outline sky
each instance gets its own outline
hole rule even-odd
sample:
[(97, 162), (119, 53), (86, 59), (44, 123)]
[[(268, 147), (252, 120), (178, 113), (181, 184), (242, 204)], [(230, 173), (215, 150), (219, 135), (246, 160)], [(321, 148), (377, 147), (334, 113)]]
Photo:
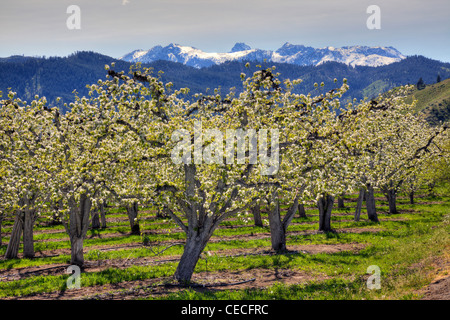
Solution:
[[(195, 47), (207, 52), (229, 52), (236, 42), (244, 42), (253, 48), (276, 50), (286, 42), (319, 48), (330, 46), (337, 47), (353, 45), (382, 46), (392, 46), (405, 55), (420, 55), (450, 63), (450, 0), (412, 0), (406, 1), (388, 0), (178, 0), (0, 0), (0, 57), (15, 55), (38, 56), (66, 56), (77, 51), (93, 51), (117, 58), (136, 49), (149, 49), (156, 45), (167, 45), (171, 43)], [(377, 5), (380, 9), (380, 29), (369, 29), (366, 24), (372, 13), (366, 13), (369, 5)], [(77, 5), (80, 10), (76, 20), (73, 11), (66, 12), (70, 5)], [(72, 28), (78, 21), (80, 29)]]

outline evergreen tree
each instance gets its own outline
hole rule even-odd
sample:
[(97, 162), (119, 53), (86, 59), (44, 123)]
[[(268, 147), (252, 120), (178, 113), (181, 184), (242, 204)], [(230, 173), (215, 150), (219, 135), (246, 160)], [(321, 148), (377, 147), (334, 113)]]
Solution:
[(436, 82), (437, 83), (441, 82), (441, 79), (440, 74), (438, 74)]
[(426, 86), (421, 76), (420, 79), (418, 81), (416, 85), (418, 90), (421, 90), (425, 88)]

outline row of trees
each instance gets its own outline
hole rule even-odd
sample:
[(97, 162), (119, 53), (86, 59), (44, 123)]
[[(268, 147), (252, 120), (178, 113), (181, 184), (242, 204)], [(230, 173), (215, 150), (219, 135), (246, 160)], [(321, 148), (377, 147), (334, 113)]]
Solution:
[[(341, 85), (327, 92), (321, 92), (324, 84), (317, 85), (317, 96), (294, 93), (301, 79), (280, 81), (273, 68), (259, 70), (249, 77), (241, 73), (243, 91), (237, 95), (233, 89), (225, 95), (216, 90), (213, 95), (195, 95), (194, 102), (184, 98), (189, 89), (173, 90), (171, 83), (164, 84), (147, 69), (133, 66), (128, 74), (115, 72), (107, 66), (107, 78), (89, 86), (89, 97), (77, 97), (66, 107), (71, 111), (62, 116), (57, 108), (48, 108), (46, 99), (37, 97), (29, 104), (9, 92), (8, 99), (0, 101), (0, 205), (2, 214), (12, 214), (15, 220), (5, 257), (16, 257), (23, 231), (23, 257), (33, 257), (33, 226), (38, 216), (46, 214), (59, 216), (70, 238), (72, 264), (84, 266), (83, 246), (92, 213), (103, 212), (105, 202), (127, 207), (131, 226), (137, 218), (137, 206), (153, 202), (177, 223), (186, 234), (186, 245), (174, 276), (181, 283), (189, 282), (201, 253), (219, 224), (231, 216), (252, 212), (257, 216), (262, 205), (267, 209), (273, 249), (278, 252), (286, 251), (286, 231), (295, 213), (306, 204), (315, 203), (320, 211), (319, 231), (331, 232), (331, 213), (336, 196), (360, 190), (366, 194), (367, 212), (371, 220), (378, 221), (373, 190), (383, 190), (388, 196), (391, 213), (396, 213), (395, 200), (401, 186), (422, 182), (427, 168), (439, 161), (448, 164), (448, 146), (444, 146), (447, 126), (431, 127), (422, 119), (412, 113), (413, 107), (402, 100), (409, 87), (402, 87), (371, 101), (354, 102), (342, 107), (339, 99), (349, 89), (345, 79)], [(251, 134), (252, 130), (277, 132), (258, 142), (258, 161), (254, 161), (256, 143)], [(242, 150), (247, 146), (227, 133), (239, 131), (247, 134), (249, 149)], [(245, 152), (246, 161), (233, 161), (235, 152)], [(215, 130), (221, 134), (198, 137), (207, 130)], [(289, 203), (286, 214), (281, 212), (281, 203)], [(225, 153), (221, 152), (225, 140), (230, 142)], [(181, 138), (190, 142), (179, 148)], [(180, 155), (184, 161), (174, 161)]]
[[(426, 86), (425, 82), (423, 81), (422, 77), (420, 77), (416, 85), (417, 89), (419, 90), (423, 90)], [(441, 78), (440, 74), (438, 74), (436, 79), (436, 83), (437, 83), (441, 82)]]

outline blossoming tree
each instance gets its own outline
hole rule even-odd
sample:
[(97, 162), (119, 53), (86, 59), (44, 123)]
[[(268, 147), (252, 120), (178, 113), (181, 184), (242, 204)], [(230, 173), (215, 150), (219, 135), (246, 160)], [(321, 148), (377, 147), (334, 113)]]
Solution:
[(7, 100), (0, 101), (0, 160), (1, 164), (0, 183), (2, 187), (2, 193), (0, 197), (1, 207), (5, 210), (14, 213), (15, 220), (9, 243), (5, 254), (5, 258), (17, 258), (21, 236), (23, 231), (23, 251), (24, 257), (30, 258), (35, 256), (33, 240), (33, 227), (38, 215), (46, 209), (45, 200), (47, 199), (52, 167), (51, 156), (53, 148), (52, 141), (51, 125), (53, 117), (53, 111), (46, 107), (46, 98), (35, 99), (29, 104), (16, 97), (14, 93), (10, 92)]

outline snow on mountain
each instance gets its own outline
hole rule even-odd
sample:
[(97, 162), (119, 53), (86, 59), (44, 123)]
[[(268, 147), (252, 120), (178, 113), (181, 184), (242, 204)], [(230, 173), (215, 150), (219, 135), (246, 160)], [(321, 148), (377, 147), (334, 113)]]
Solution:
[(257, 49), (253, 49), (244, 43), (236, 43), (229, 53), (209, 53), (193, 47), (180, 45), (172, 43), (165, 47), (158, 45), (149, 50), (135, 50), (119, 58), (119, 59), (133, 63), (138, 62), (147, 63), (159, 60), (167, 60), (180, 63), (197, 68), (201, 68), (234, 60), (244, 61), (256, 61), (261, 62), (265, 59), (269, 62), (289, 63), (299, 65), (319, 65), (328, 61), (334, 61), (343, 63), (353, 66), (380, 66), (399, 61), (405, 58), (399, 51), (392, 47), (349, 46), (338, 48), (332, 47), (316, 48), (286, 43), (276, 51)]

